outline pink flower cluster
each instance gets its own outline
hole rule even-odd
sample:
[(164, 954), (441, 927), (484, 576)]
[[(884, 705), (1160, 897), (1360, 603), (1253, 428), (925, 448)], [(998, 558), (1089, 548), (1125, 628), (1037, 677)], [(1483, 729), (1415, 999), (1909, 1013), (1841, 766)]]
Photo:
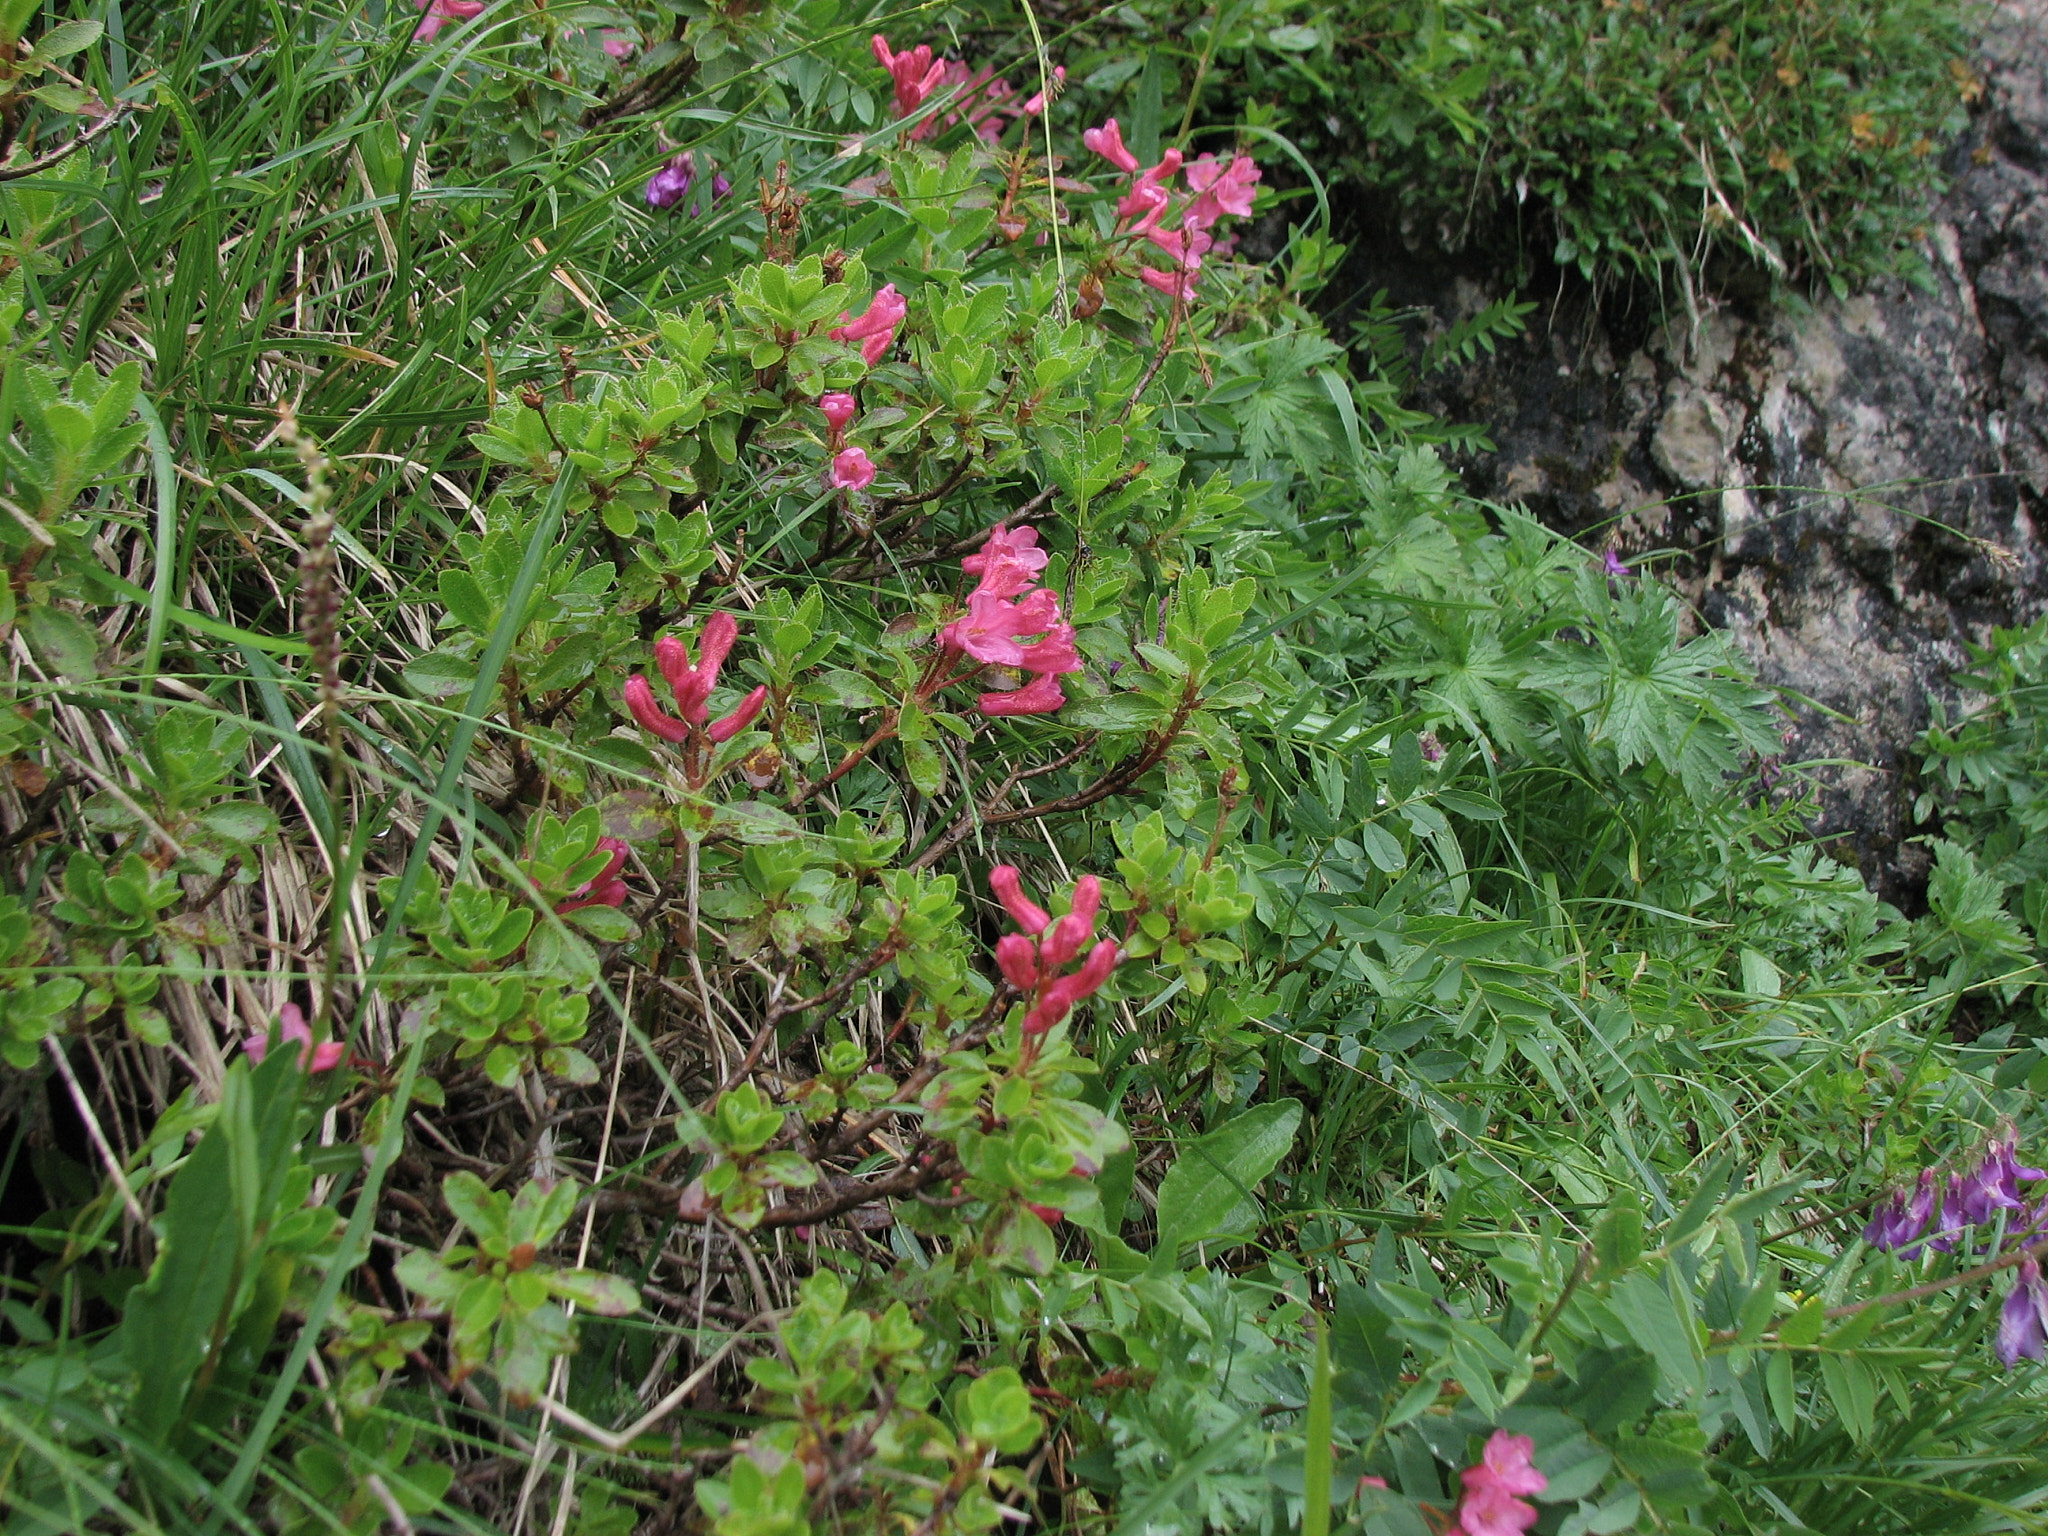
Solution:
[[(1248, 216), (1262, 172), (1250, 156), (1233, 154), (1227, 162), (1207, 154), (1185, 164), (1179, 149), (1167, 148), (1158, 164), (1145, 169), (1123, 142), (1118, 122), (1112, 117), (1100, 127), (1083, 132), (1085, 146), (1133, 178), (1117, 209), (1121, 230), (1145, 239), (1173, 261), (1171, 270), (1141, 267), (1140, 279), (1160, 292), (1185, 302), (1191, 301), (1204, 256), (1220, 248), (1211, 230), (1223, 216)], [(1184, 168), (1189, 196), (1176, 207), (1171, 182)]]
[(1028, 685), (1015, 691), (982, 693), (978, 708), (989, 717), (1056, 712), (1066, 701), (1057, 676), (1081, 670), (1074, 627), (1062, 619), (1058, 593), (1035, 584), (1049, 559), (1032, 527), (1012, 531), (999, 524), (980, 552), (962, 559), (963, 571), (980, 579), (969, 595), (965, 612), (938, 632), (941, 644), (950, 654), (963, 654), (980, 663), (1018, 669), (1033, 675)]
[[(896, 114), (899, 118), (914, 115), (934, 92), (959, 92), (958, 99), (949, 111), (925, 119), (909, 132), (911, 140), (927, 140), (943, 128), (965, 121), (984, 142), (995, 144), (1010, 121), (1037, 116), (1045, 110), (1045, 94), (1036, 93), (1018, 103), (1015, 87), (986, 68), (974, 72), (962, 61), (937, 59), (931, 46), (924, 43), (897, 53), (880, 33), (870, 40), (876, 59), (889, 74), (894, 87)], [(1055, 81), (1064, 83), (1065, 67), (1054, 68)]]
[(672, 636), (656, 641), (655, 659), (676, 700), (680, 718), (668, 716), (657, 705), (650, 683), (639, 673), (629, 678), (623, 690), (625, 703), (637, 722), (645, 729), (670, 742), (679, 744), (699, 735), (713, 744), (724, 742), (745, 729), (759, 713), (767, 698), (766, 686), (754, 688), (733, 711), (718, 721), (710, 721), (707, 702), (739, 632), (736, 621), (727, 613), (715, 613), (703, 626), (698, 664), (692, 667), (685, 642)]
[(843, 311), (840, 325), (828, 332), (830, 339), (843, 342), (860, 342), (864, 362), (871, 367), (878, 363), (894, 344), (897, 329), (907, 314), (907, 302), (892, 284), (887, 284), (875, 294), (868, 307), (858, 319)]
[(601, 905), (616, 908), (623, 906), (629, 894), (629, 889), (620, 875), (630, 854), (629, 845), (616, 837), (604, 836), (597, 839), (596, 850), (609, 854), (608, 863), (596, 876), (558, 904), (555, 909), (558, 914), (565, 914), (582, 908)]
[[(297, 1042), (300, 1047), (299, 1062), (302, 1070), (325, 1072), (341, 1064), (348, 1052), (345, 1044), (339, 1041), (324, 1042), (316, 1046), (312, 1042), (310, 1028), (297, 1004), (287, 1003), (280, 1007), (278, 1014), (279, 1037), (286, 1042)], [(244, 1053), (252, 1062), (260, 1063), (265, 1059), (269, 1043), (268, 1030), (248, 1035), (243, 1044)]]
[(1521, 1536), (1540, 1518), (1537, 1509), (1517, 1495), (1542, 1493), (1548, 1486), (1546, 1477), (1532, 1466), (1533, 1439), (1495, 1429), (1484, 1450), (1481, 1463), (1461, 1473), (1465, 1489), (1458, 1508), (1456, 1520), (1443, 1536)]
[(424, 13), (414, 32), (415, 41), (426, 42), (432, 40), (446, 24), (475, 18), (486, 9), (485, 0), (414, 0), (414, 8)]
[(996, 945), (997, 964), (1008, 981), (1032, 1000), (1022, 1026), (1026, 1037), (1043, 1035), (1067, 1016), (1075, 1004), (1098, 992), (1119, 962), (1119, 944), (1111, 937), (1094, 942), (1080, 968), (1060, 975), (1093, 940), (1101, 899), (1101, 884), (1094, 875), (1084, 875), (1076, 884), (1069, 913), (1056, 920), (1024, 895), (1018, 870), (1002, 864), (989, 871), (989, 886), (1022, 933), (1006, 935)]

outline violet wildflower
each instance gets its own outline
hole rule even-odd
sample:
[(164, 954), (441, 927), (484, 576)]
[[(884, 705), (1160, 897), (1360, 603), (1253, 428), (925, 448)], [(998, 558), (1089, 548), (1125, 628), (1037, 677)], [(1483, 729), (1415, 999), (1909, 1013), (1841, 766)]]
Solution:
[(2002, 1364), (2011, 1368), (2021, 1357), (2038, 1361), (2048, 1358), (2048, 1286), (2035, 1259), (2028, 1257), (2020, 1262), (2015, 1286), (2003, 1305), (1995, 1342), (1996, 1353)]
[(1616, 579), (1628, 577), (1632, 573), (1628, 564), (1621, 559), (1616, 549), (1610, 546), (1603, 553), (1603, 568), (1606, 575)]
[(679, 204), (688, 193), (697, 175), (694, 153), (685, 149), (671, 158), (646, 185), (644, 196), (649, 207), (657, 211), (665, 211)]
[(1936, 1206), (1938, 1185), (1932, 1169), (1921, 1171), (1914, 1191), (1910, 1196), (1903, 1190), (1896, 1190), (1878, 1210), (1864, 1230), (1864, 1241), (1881, 1250), (1898, 1252), (1909, 1261), (1919, 1256), (1918, 1241), (1926, 1232)]
[(1979, 1225), (1992, 1221), (1998, 1211), (2021, 1209), (2024, 1205), (2018, 1186), (2020, 1180), (2038, 1180), (2048, 1175), (2037, 1169), (2018, 1166), (2014, 1145), (1995, 1139), (1987, 1146), (1984, 1159), (1975, 1170), (1961, 1177), (1956, 1188), (1955, 1217), (1960, 1224)]

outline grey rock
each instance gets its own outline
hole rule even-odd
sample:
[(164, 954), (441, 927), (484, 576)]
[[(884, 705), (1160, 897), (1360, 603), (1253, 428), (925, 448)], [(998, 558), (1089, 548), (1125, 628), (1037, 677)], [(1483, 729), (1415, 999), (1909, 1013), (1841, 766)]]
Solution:
[[(2048, 0), (2004, 0), (1991, 15), (1981, 64), (1988, 93), (1952, 160), (1953, 183), (1929, 217), (1925, 283), (1887, 282), (1867, 293), (1800, 304), (1723, 299), (1717, 308), (1659, 323), (1562, 282), (1532, 337), (1426, 386), (1426, 403), (1449, 418), (1480, 423), (1497, 447), (1460, 461), (1477, 494), (1520, 501), (1597, 552), (1612, 538), (1686, 589), (1703, 624), (1724, 628), (1784, 697), (1795, 724), (1787, 755), (1811, 763), (1824, 788), (1821, 831), (1882, 895), (1913, 904), (1928, 862), (1912, 821), (1915, 740), (1972, 642), (2048, 611), (2048, 114)], [(1426, 303), (1448, 322), (1499, 296), (1483, 272), (1450, 274), (1418, 248), (1391, 284), (1399, 301)]]

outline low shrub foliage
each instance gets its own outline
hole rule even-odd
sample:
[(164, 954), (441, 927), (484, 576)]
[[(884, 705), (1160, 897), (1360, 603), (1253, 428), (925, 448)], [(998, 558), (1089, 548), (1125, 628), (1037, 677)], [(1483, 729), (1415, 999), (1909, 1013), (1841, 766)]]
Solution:
[(1830, 286), (1839, 294), (1876, 275), (1920, 272), (1928, 203), (1948, 141), (1984, 88), (1967, 59), (1971, 7), (1948, 0), (1861, 0), (1825, 7), (1766, 0), (1558, 0), (1540, 4), (1466, 0), (1356, 0), (1320, 6), (1243, 1), (1218, 7), (1139, 4), (1108, 9), (1080, 23), (1074, 75), (1083, 88), (1123, 97), (1148, 144), (1217, 112), (1280, 129), (1309, 150), (1308, 177), (1398, 217), (1414, 242), (1547, 258), (1600, 284), (1637, 280), (1691, 297), (1705, 278), (1747, 268), (1771, 282)]
[[(1772, 700), (1665, 583), (1463, 495), (1386, 378), (1359, 381), (1307, 306), (1341, 250), (1267, 171), (1293, 149), (1258, 121), (1199, 142), (1096, 109), (1057, 32), (1019, 59), (952, 48), (926, 15), (855, 18), (826, 5), (666, 10), (434, 0), (417, 7), (0, 8), (13, 179), (2, 181), (7, 701), (0, 811), (0, 1187), (0, 1499), (8, 1532), (807, 1531), (1524, 1532), (2031, 1529), (2048, 1312), (2034, 1048), (1979, 1016), (2021, 1006), (2032, 942), (1998, 900), (2010, 847), (1955, 831), (1927, 920), (1908, 925), (1814, 847)], [(2025, 748), (1976, 739), (1956, 762), (2025, 764)], [(1259, 263), (1236, 243), (1274, 224), (1292, 231)]]

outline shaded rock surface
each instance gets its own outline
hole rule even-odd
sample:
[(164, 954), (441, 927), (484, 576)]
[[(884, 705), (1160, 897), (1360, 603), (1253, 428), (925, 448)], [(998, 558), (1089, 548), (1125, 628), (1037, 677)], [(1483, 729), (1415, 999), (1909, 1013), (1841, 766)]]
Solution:
[[(1525, 296), (1543, 301), (1525, 340), (1422, 385), (1422, 403), (1451, 419), (1481, 424), (1497, 447), (1459, 461), (1475, 494), (1525, 504), (1553, 527), (1659, 568), (1692, 596), (1703, 623), (1726, 629), (1794, 710), (1789, 756), (1815, 764), (1825, 788), (1821, 829), (1881, 894), (1914, 903), (1928, 859), (1912, 838), (1913, 742), (1971, 641), (2048, 612), (2048, 0), (2005, 0), (1990, 19), (1981, 65), (1986, 92), (1953, 156), (1951, 191), (1929, 214), (1926, 283), (1888, 282), (1865, 294), (1788, 304), (1724, 295), (1676, 316), (1639, 296), (1596, 295), (1552, 268)], [(1391, 232), (1354, 250), (1354, 287), (1432, 309), (1447, 324), (1502, 295), (1500, 277), (1469, 257), (1454, 261)]]

